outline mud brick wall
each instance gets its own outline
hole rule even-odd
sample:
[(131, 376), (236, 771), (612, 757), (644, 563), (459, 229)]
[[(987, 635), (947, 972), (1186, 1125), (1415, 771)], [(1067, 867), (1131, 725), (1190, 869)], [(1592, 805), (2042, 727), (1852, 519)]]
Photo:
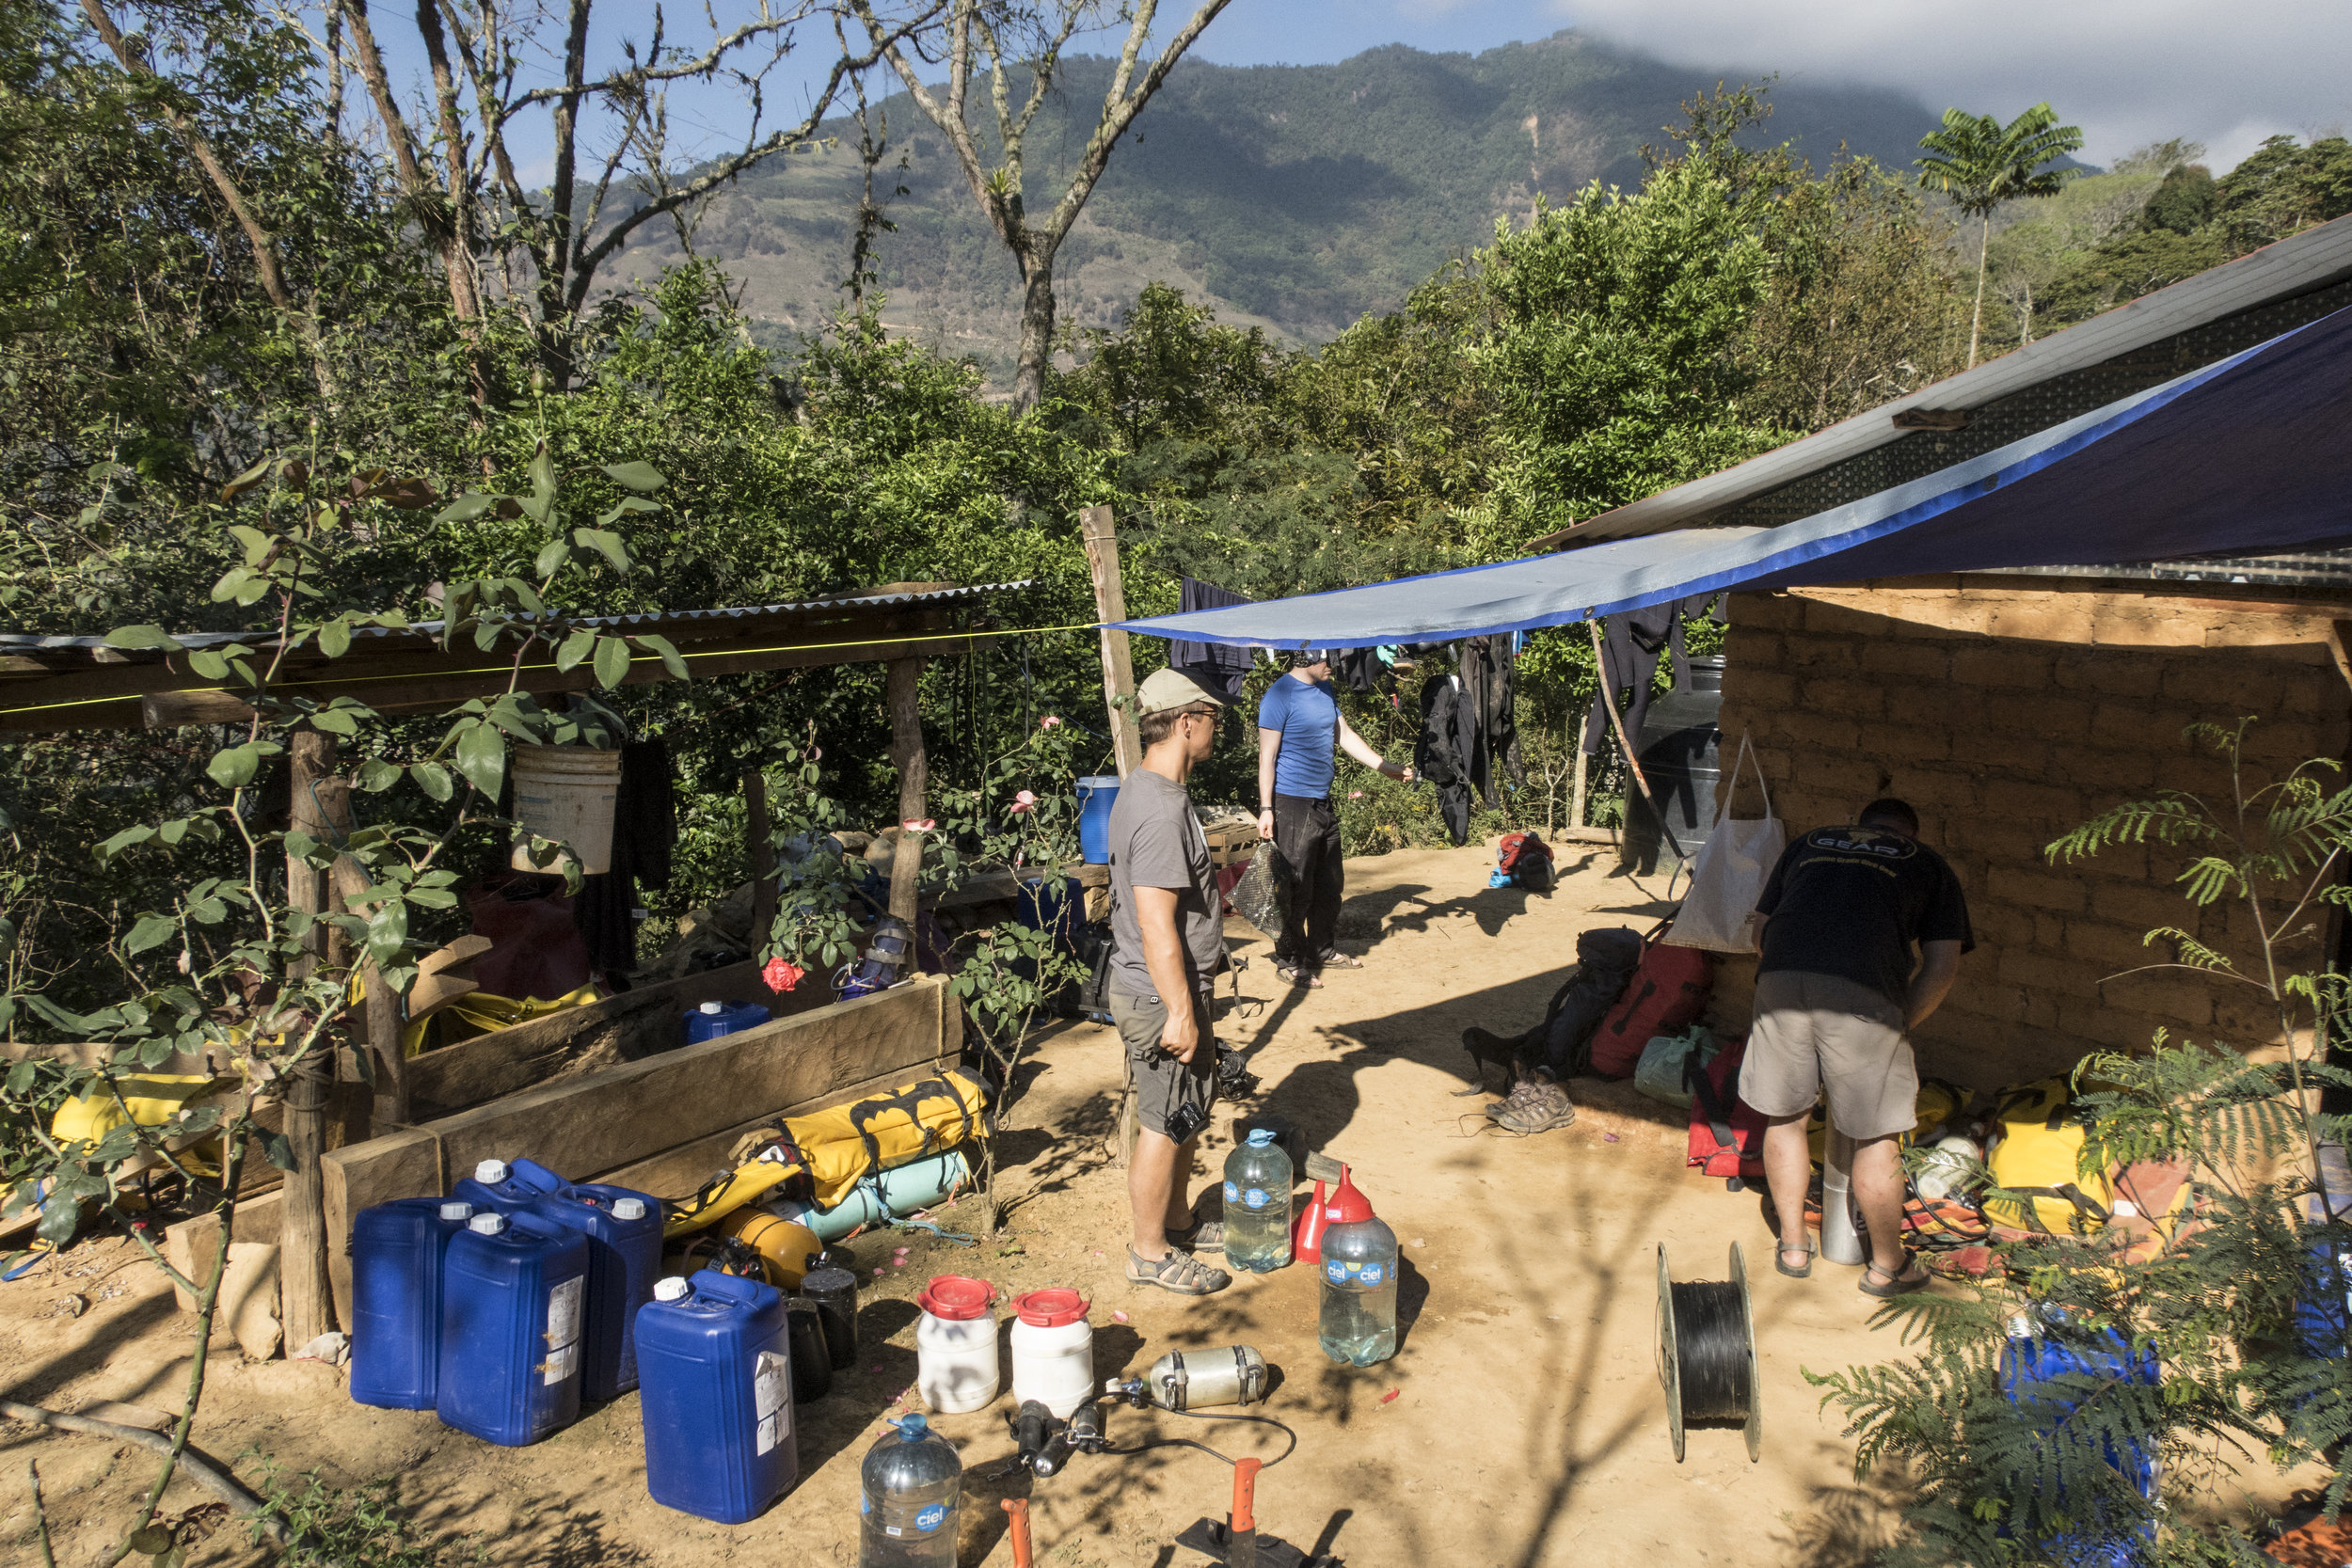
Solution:
[[(2278, 1034), (2252, 990), (2172, 971), (2113, 977), (2170, 954), (2141, 940), (2155, 926), (2179, 926), (2236, 955), (2249, 952), (2249, 920), (2239, 910), (2198, 911), (2172, 887), (2184, 855), (2158, 846), (2121, 846), (2072, 865), (2048, 862), (2047, 844), (2109, 805), (2170, 787), (2226, 801), (2232, 787), (2226, 763), (2182, 734), (2190, 723), (2259, 716), (2246, 745), (2249, 779), (2262, 784), (2308, 757), (2344, 758), (2352, 736), (2352, 691), (2334, 662), (2328, 609), (2071, 584), (2020, 587), (2016, 578), (1936, 578), (1732, 596), (1721, 729), (1726, 768), (1744, 732), (1752, 740), (1788, 834), (1848, 821), (1874, 796), (1899, 795), (1920, 811), (1925, 840), (1950, 860), (1966, 891), (1978, 941), (1947, 1002), (1917, 1035), (1922, 1069), (1971, 1086), (1990, 1086), (2065, 1069), (2092, 1049), (2144, 1047), (2157, 1028), (2254, 1046)], [(1744, 1027), (1753, 999), (1753, 959), (1723, 964), (1712, 1012), (1721, 1027)], [(1752, 781), (1739, 787), (1734, 812), (1753, 816), (1760, 807)]]

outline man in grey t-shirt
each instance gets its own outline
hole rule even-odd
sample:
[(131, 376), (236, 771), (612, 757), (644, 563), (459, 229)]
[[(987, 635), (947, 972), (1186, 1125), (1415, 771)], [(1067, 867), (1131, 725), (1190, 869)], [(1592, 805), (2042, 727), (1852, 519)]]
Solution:
[(1208, 1029), (1211, 986), (1224, 960), (1220, 898), (1209, 850), (1184, 784), (1194, 766), (1207, 757), (1216, 741), (1219, 700), (1182, 674), (1165, 669), (1143, 681), (1136, 701), (1144, 760), (1122, 783), (1108, 823), (1113, 951), (1108, 999), (1136, 1086), (1139, 1131), (1128, 1171), (1134, 1233), (1125, 1273), (1128, 1280), (1198, 1297), (1225, 1288), (1231, 1275), (1200, 1262), (1179, 1243), (1195, 1236), (1184, 1183), (1214, 1094), (1216, 1047)]

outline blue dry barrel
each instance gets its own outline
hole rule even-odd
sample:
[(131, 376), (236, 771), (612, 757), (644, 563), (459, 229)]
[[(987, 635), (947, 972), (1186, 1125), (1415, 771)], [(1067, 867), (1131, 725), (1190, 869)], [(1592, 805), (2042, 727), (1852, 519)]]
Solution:
[(520, 1446), (538, 1441), (577, 1418), (580, 1399), (580, 1371), (589, 1257), (586, 1240), (531, 1214), (476, 1213), (464, 1232), (452, 1237), (444, 1261), (442, 1323), (437, 1408), (444, 1424), (499, 1445)]
[(705, 1270), (690, 1278), (663, 1278), (635, 1323), (648, 1493), (663, 1506), (731, 1526), (752, 1521), (790, 1490), (798, 1478), (787, 1307), (780, 1292), (761, 1282)]
[[(2131, 1386), (2156, 1386), (2161, 1372), (2153, 1347), (2135, 1354), (2128, 1339), (2112, 1330), (2085, 1334), (2054, 1323), (2039, 1333), (2021, 1317), (2002, 1354), (2002, 1390), (2042, 1433), (2040, 1441), (2052, 1449), (2036, 1467), (2037, 1475), (2017, 1477), (2019, 1485), (2036, 1489), (2039, 1477), (2055, 1477), (2062, 1462), (2091, 1460), (2089, 1444), (2098, 1443), (2096, 1457), (2141, 1497), (2153, 1499), (2156, 1482), (2154, 1459), (2136, 1440), (2117, 1445), (2079, 1415), (2088, 1402), (2113, 1397)], [(2035, 1543), (2046, 1556), (2068, 1568), (2140, 1568), (2153, 1536), (2153, 1524), (2117, 1522), (2103, 1525), (2098, 1498), (2069, 1498), (2060, 1494), (2016, 1498), (2029, 1534), (2038, 1517), (2061, 1516), (2074, 1522)]]
[(354, 1219), (351, 1242), (353, 1307), (350, 1394), (357, 1402), (386, 1408), (434, 1409), (437, 1402), (444, 1256), (451, 1238), (465, 1228), (474, 1211), (468, 1202), (431, 1198), (399, 1199), (365, 1209)]

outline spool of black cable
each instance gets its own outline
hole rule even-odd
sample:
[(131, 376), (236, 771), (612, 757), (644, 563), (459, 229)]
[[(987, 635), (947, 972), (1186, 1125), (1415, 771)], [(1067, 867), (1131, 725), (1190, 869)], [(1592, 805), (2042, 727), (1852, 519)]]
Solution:
[(1735, 1242), (1729, 1249), (1730, 1281), (1674, 1283), (1663, 1245), (1658, 1250), (1659, 1323), (1659, 1371), (1664, 1390), (1675, 1456), (1679, 1464), (1685, 1456), (1685, 1421), (1742, 1422), (1751, 1462), (1760, 1459), (1760, 1396), (1749, 1295), (1741, 1252)]

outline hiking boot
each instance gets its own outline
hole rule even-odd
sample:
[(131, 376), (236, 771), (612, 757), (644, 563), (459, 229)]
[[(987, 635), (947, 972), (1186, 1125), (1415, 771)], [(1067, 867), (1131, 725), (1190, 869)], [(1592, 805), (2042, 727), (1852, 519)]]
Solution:
[(1565, 1090), (1558, 1085), (1529, 1080), (1533, 1092), (1518, 1105), (1507, 1101), (1494, 1119), (1499, 1127), (1516, 1134), (1526, 1135), (1567, 1126), (1575, 1120), (1575, 1109)]
[(1507, 1097), (1491, 1102), (1485, 1108), (1485, 1114), (1491, 1119), (1498, 1119), (1508, 1111), (1516, 1110), (1526, 1105), (1542, 1089), (1549, 1085), (1537, 1077), (1530, 1076), (1518, 1079)]

